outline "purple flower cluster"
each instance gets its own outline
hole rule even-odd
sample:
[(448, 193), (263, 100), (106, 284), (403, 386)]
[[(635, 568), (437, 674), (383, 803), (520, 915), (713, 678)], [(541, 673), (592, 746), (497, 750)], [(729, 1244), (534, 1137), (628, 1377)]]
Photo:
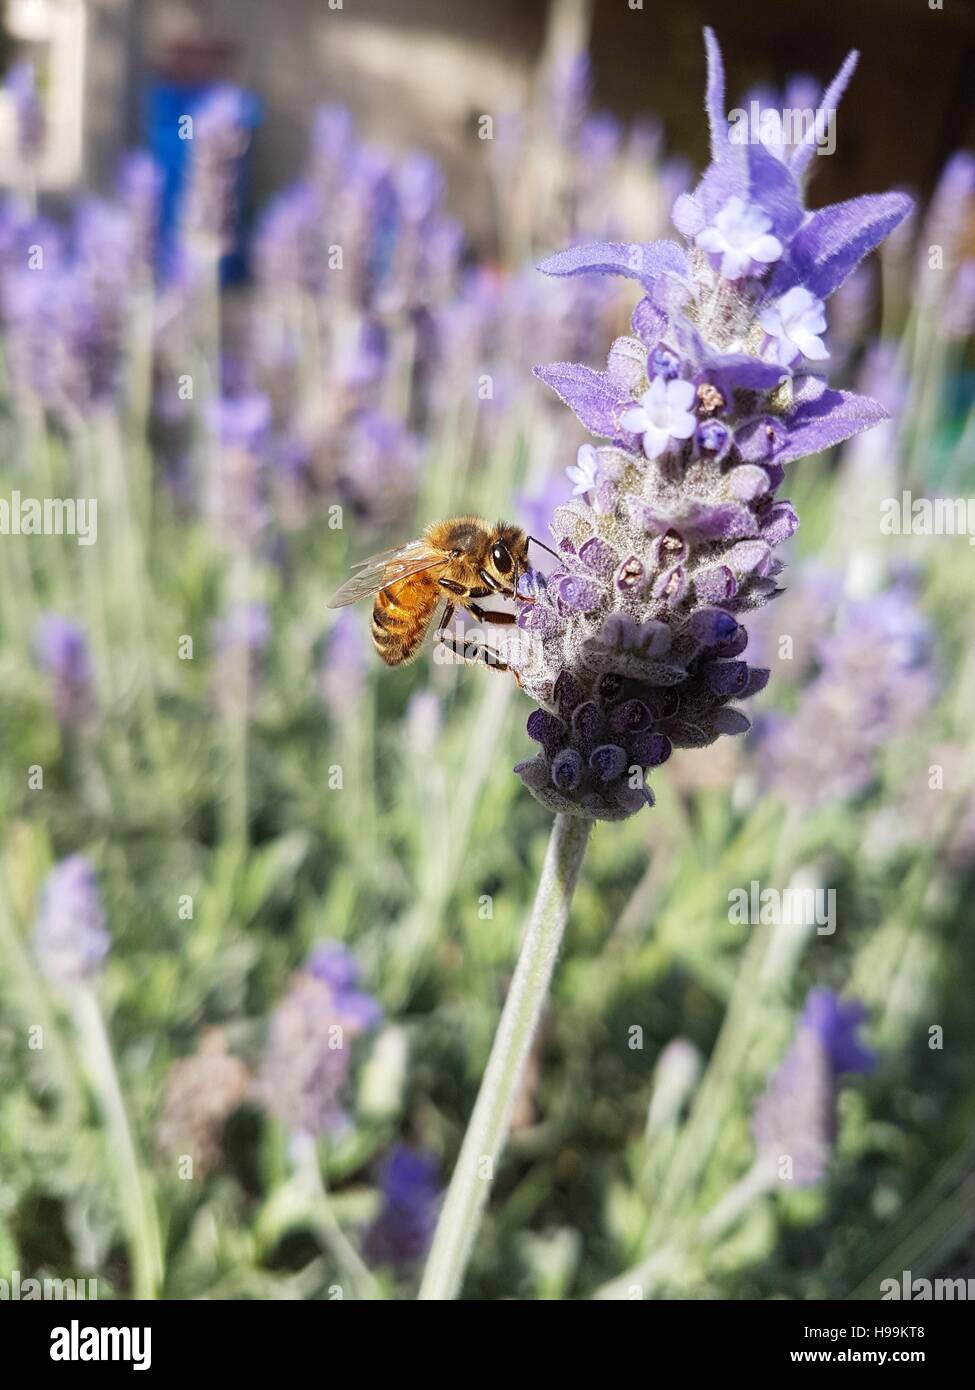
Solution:
[(359, 965), (350, 952), (338, 943), (325, 943), (312, 952), (304, 970), (296, 974), (288, 992), (271, 1019), (258, 1091), (269, 1109), (295, 1134), (320, 1135), (338, 1130), (346, 1123), (342, 1102), (351, 1067), (351, 1046), (355, 1039), (376, 1026), (382, 1014), (376, 999), (358, 988)]
[(844, 1073), (862, 1073), (873, 1069), (875, 1057), (860, 1041), (856, 1033), (866, 1018), (866, 1009), (857, 1001), (842, 1002), (830, 990), (815, 988), (808, 995), (793, 1042), (755, 1107), (753, 1128), (759, 1155), (776, 1172), (783, 1159), (791, 1160), (790, 1179), (796, 1186), (810, 1186), (823, 1179), (835, 1144), (837, 1127), (836, 1104), (839, 1079)]
[(88, 642), (84, 630), (72, 620), (50, 613), (40, 621), (36, 630), (34, 644), (37, 661), (50, 682), (54, 707), (59, 724), (67, 727), (77, 725), (90, 713), (92, 705), (92, 678)]
[(92, 979), (97, 975), (110, 946), (104, 907), (94, 870), (88, 859), (79, 854), (60, 861), (50, 873), (43, 886), (40, 909), (34, 933), (34, 950), (45, 974), (56, 983), (67, 985)]
[(390, 1150), (378, 1178), (383, 1205), (365, 1236), (364, 1253), (371, 1264), (407, 1265), (423, 1259), (431, 1241), (441, 1197), (437, 1160), (432, 1156), (399, 1145)]
[[(550, 528), (561, 558), (548, 578), (529, 577), (519, 622), (526, 639), (517, 665), (523, 688), (541, 703), (527, 726), (542, 752), (516, 769), (535, 796), (552, 809), (595, 819), (622, 819), (653, 800), (643, 777), (676, 747), (700, 747), (750, 726), (734, 702), (762, 690), (769, 673), (742, 660), (748, 636), (740, 618), (778, 592), (775, 548), (795, 532), (799, 521), (790, 502), (776, 499), (786, 463), (833, 446), (886, 417), (883, 408), (871, 399), (832, 389), (809, 365), (826, 358), (824, 302), (910, 210), (910, 200), (901, 194), (869, 196), (810, 212), (802, 188), (816, 145), (777, 148), (733, 141), (724, 112), (724, 76), (716, 40), (706, 31), (712, 162), (695, 191), (677, 198), (673, 221), (686, 242), (602, 243), (571, 248), (547, 259), (540, 268), (554, 276), (607, 273), (635, 279), (645, 292), (632, 317), (633, 336), (616, 340), (605, 373), (567, 362), (535, 369), (604, 445), (583, 447), (574, 474), (576, 498), (556, 510)], [(822, 109), (834, 108), (854, 67), (852, 55), (820, 101)]]
[(240, 185), (240, 167), (250, 144), (251, 132), (256, 120), (256, 99), (241, 89), (228, 84), (214, 88), (193, 116), (192, 153), (181, 213), (184, 233), (189, 239), (200, 238), (212, 242), (221, 253), (234, 249), (238, 225), (237, 191)]
[(911, 581), (906, 575), (885, 592), (840, 606), (831, 628), (821, 634), (811, 654), (817, 671), (800, 696), (792, 715), (769, 715), (756, 727), (760, 770), (764, 785), (804, 811), (856, 796), (868, 789), (875, 776), (879, 757), (892, 740), (907, 735), (930, 705), (934, 687), (933, 634), (927, 619), (918, 611)]
[(146, 256), (146, 210), (133, 201), (120, 205), (89, 197), (79, 207), (69, 236), (47, 219), (27, 217), (12, 201), (0, 206), (0, 309), (13, 385), (20, 392), (32, 395), (60, 419), (70, 423), (115, 399), (121, 382), (131, 283), (141, 257)]
[(14, 64), (8, 72), (5, 81), (5, 88), (12, 100), (16, 123), (17, 151), (19, 158), (28, 165), (34, 163), (42, 154), (45, 140), (46, 128), (44, 105), (37, 88), (36, 74), (33, 62), (25, 60)]
[(444, 213), (445, 180), (439, 165), (431, 157), (415, 151), (396, 161), (384, 151), (358, 139), (345, 108), (325, 106), (316, 113), (309, 157), (302, 179), (279, 196), (262, 219), (256, 234), (255, 267), (260, 282), (276, 291), (283, 283), (383, 318), (420, 309), (444, 298), (454, 285), (463, 244), (462, 228)]

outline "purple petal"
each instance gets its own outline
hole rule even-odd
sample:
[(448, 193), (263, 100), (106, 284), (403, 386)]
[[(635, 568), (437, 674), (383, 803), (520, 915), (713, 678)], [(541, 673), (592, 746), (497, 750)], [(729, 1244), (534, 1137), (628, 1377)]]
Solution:
[(760, 142), (746, 146), (746, 158), (748, 173), (748, 199), (762, 208), (772, 220), (773, 228), (777, 236), (787, 239), (793, 235), (801, 225), (804, 213), (799, 188), (793, 175), (785, 165)]
[(694, 585), (696, 597), (703, 603), (718, 603), (734, 597), (737, 592), (737, 581), (731, 569), (724, 564), (701, 572), (695, 576)]
[(610, 725), (613, 730), (620, 733), (628, 732), (637, 733), (643, 732), (649, 729), (653, 721), (651, 711), (643, 701), (635, 699), (631, 699), (613, 708), (610, 714)]
[[(858, 50), (852, 50), (845, 60), (837, 74), (822, 95), (817, 110), (824, 112), (835, 111), (854, 72), (859, 56)], [(815, 122), (804, 142), (793, 151), (789, 165), (797, 179), (804, 171), (816, 150), (815, 135), (816, 127)]]
[(780, 295), (793, 286), (802, 284), (817, 298), (826, 299), (844, 282), (863, 258), (877, 246), (911, 212), (912, 200), (901, 192), (877, 195), (868, 195), (823, 208), (812, 214), (791, 242), (787, 259), (773, 277), (772, 292)]
[(666, 274), (685, 275), (687, 268), (685, 253), (676, 242), (658, 241), (649, 243), (619, 243), (615, 242), (595, 243), (572, 247), (551, 256), (540, 263), (538, 268), (544, 273), (555, 276), (573, 276), (586, 273), (615, 274), (635, 279), (649, 289), (660, 276)]
[(625, 751), (617, 745), (607, 744), (595, 749), (589, 757), (589, 766), (601, 781), (608, 782), (619, 778), (628, 767), (628, 759)]
[(579, 560), (589, 569), (602, 577), (608, 578), (613, 572), (616, 567), (618, 558), (616, 553), (609, 544), (596, 535), (585, 542), (579, 549)]
[(747, 685), (749, 673), (747, 664), (743, 661), (717, 662), (707, 668), (706, 673), (708, 682), (713, 692), (719, 696), (739, 695)]
[(629, 393), (604, 374), (587, 367), (571, 363), (556, 363), (534, 368), (534, 375), (551, 388), (573, 411), (590, 432), (599, 437), (614, 438), (619, 434), (618, 414), (621, 406), (630, 399)]
[(767, 574), (772, 560), (771, 548), (763, 540), (749, 540), (741, 542), (733, 547), (726, 557), (729, 565), (735, 573), (741, 575), (754, 573), (761, 576)]
[(800, 406), (788, 419), (788, 434), (784, 447), (775, 455), (778, 462), (785, 463), (823, 451), (888, 418), (888, 412), (880, 405), (869, 398), (852, 393), (828, 389), (814, 402)]
[(706, 215), (703, 208), (696, 198), (689, 194), (681, 193), (675, 202), (672, 211), (672, 220), (675, 227), (681, 234), (690, 239), (703, 229), (706, 223)]
[(562, 749), (555, 757), (552, 762), (551, 773), (551, 780), (556, 787), (563, 791), (573, 791), (578, 787), (583, 775), (584, 767), (580, 754), (575, 749)]
[(556, 680), (553, 691), (554, 700), (561, 714), (566, 717), (582, 702), (585, 692), (579, 680), (566, 669), (562, 669)]
[(715, 710), (711, 718), (711, 725), (716, 734), (737, 735), (747, 733), (751, 726), (749, 719), (739, 710), (732, 706), (723, 706)]
[(787, 429), (782, 420), (772, 416), (763, 416), (746, 424), (736, 431), (735, 443), (740, 456), (745, 461), (751, 463), (763, 462), (774, 457), (779, 458), (779, 451), (787, 440)]
[(631, 322), (633, 330), (648, 349), (655, 347), (665, 333), (667, 325), (667, 315), (648, 298), (642, 298), (632, 313)]
[(757, 694), (767, 686), (771, 673), (769, 668), (750, 668), (747, 682), (740, 693), (741, 697), (748, 697)]
[(707, 76), (705, 106), (709, 124), (711, 157), (716, 163), (728, 153), (728, 128), (725, 104), (725, 77), (721, 52), (713, 29), (705, 27), (704, 34), (707, 59)]
[(744, 464), (733, 468), (728, 477), (728, 487), (733, 496), (743, 501), (753, 500), (769, 491), (769, 479), (766, 471), (756, 465)]
[(568, 576), (557, 583), (558, 598), (566, 607), (589, 613), (601, 606), (603, 591), (597, 584), (576, 576)]
[(790, 538), (799, 528), (799, 518), (792, 504), (787, 501), (782, 501), (774, 504), (770, 509), (760, 528), (760, 537), (770, 545), (775, 546)]
[(672, 752), (671, 740), (662, 734), (657, 733), (651, 734), (645, 733), (639, 735), (630, 741), (630, 751), (634, 761), (642, 767), (647, 768), (659, 766), (669, 758)]
[(527, 733), (533, 740), (540, 743), (550, 754), (560, 746), (565, 733), (565, 727), (561, 720), (548, 712), (540, 709), (535, 709), (529, 717), (526, 726)]
[(738, 630), (739, 626), (734, 616), (719, 608), (703, 608), (694, 612), (688, 620), (687, 629), (697, 640), (710, 647), (730, 640)]
[(575, 709), (572, 716), (572, 726), (578, 742), (584, 747), (592, 747), (604, 728), (605, 722), (603, 714), (598, 705), (592, 701), (586, 701)]

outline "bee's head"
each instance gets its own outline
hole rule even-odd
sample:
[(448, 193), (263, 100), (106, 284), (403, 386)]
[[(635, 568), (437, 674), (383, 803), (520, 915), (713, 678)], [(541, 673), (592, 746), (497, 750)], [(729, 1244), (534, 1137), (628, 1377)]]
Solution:
[(505, 523), (499, 523), (492, 537), (486, 564), (487, 569), (500, 591), (510, 595), (514, 595), (519, 577), (528, 566), (528, 543), (525, 534), (519, 527)]

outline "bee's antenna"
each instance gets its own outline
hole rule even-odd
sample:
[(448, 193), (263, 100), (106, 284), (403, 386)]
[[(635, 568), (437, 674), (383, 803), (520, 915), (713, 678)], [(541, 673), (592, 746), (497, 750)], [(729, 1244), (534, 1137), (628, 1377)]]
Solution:
[(559, 556), (555, 551), (533, 536), (529, 535), (527, 539), (529, 543), (533, 542), (558, 560), (561, 558)]

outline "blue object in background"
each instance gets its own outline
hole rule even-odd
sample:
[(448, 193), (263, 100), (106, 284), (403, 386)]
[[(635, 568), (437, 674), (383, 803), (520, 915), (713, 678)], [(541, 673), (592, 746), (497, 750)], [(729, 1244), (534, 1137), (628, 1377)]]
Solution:
[[(158, 234), (158, 268), (164, 277), (171, 271), (179, 225), (183, 192), (192, 149), (192, 141), (180, 138), (180, 118), (187, 115), (195, 116), (207, 99), (221, 84), (213, 82), (186, 84), (158, 79), (148, 84), (144, 112), (145, 141), (163, 175)], [(237, 219), (234, 248), (222, 257), (220, 268), (221, 284), (237, 283), (246, 277), (246, 246), (248, 222), (251, 152), (249, 147), (240, 163), (239, 180), (236, 192)], [(244, 92), (243, 114), (246, 125), (253, 132), (259, 126), (263, 113), (261, 100), (255, 93)]]

